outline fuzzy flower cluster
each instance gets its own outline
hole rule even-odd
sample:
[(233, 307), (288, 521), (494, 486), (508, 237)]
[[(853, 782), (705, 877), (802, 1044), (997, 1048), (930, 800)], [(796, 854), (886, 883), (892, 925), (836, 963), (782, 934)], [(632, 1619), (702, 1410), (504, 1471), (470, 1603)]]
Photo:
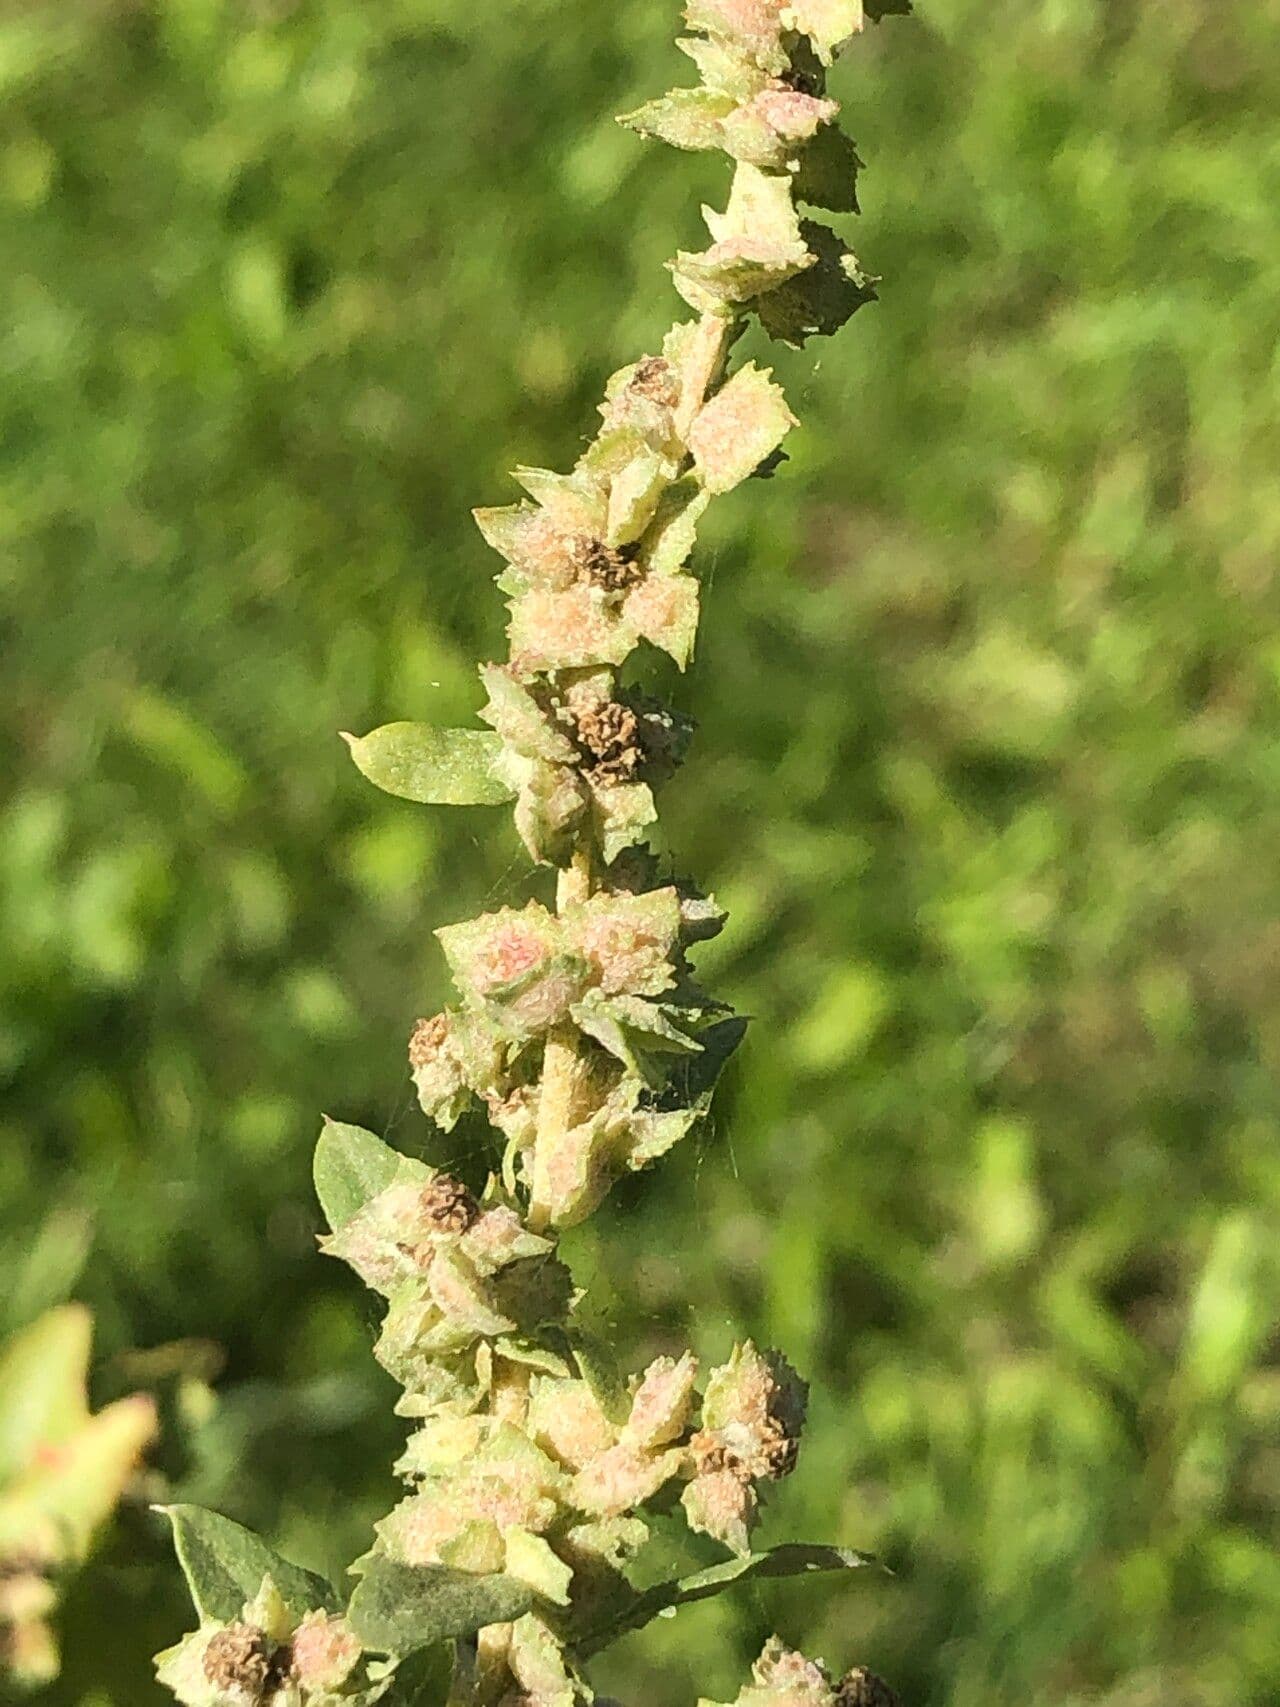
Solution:
[[(388, 792), (430, 804), (513, 804), (516, 829), (533, 862), (555, 871), (555, 894), (438, 930), (457, 998), (413, 1029), (408, 1061), (422, 1110), (444, 1132), (493, 1128), (503, 1153), (458, 1177), (392, 1151), (369, 1133), (330, 1123), (317, 1152), (316, 1183), (333, 1231), (322, 1243), (387, 1302), (374, 1354), (405, 1390), (397, 1411), (415, 1425), (397, 1469), (409, 1491), (377, 1526), (343, 1621), (328, 1607), (282, 1603), (269, 1576), (236, 1616), (210, 1621), (162, 1660), (161, 1677), (189, 1707), (274, 1707), (374, 1700), (414, 1644), (456, 1639), (453, 1702), (481, 1707), (577, 1707), (593, 1699), (581, 1663), (615, 1633), (762, 1568), (773, 1574), (863, 1562), (829, 1547), (750, 1551), (764, 1491), (796, 1466), (807, 1389), (781, 1354), (743, 1343), (703, 1376), (691, 1351), (659, 1357), (628, 1379), (589, 1332), (557, 1236), (595, 1211), (616, 1181), (661, 1157), (706, 1114), (716, 1078), (744, 1026), (696, 984), (689, 952), (724, 924), (716, 902), (669, 875), (649, 846), (658, 789), (680, 765), (692, 730), (687, 718), (634, 687), (627, 666), (647, 646), (685, 669), (694, 651), (701, 590), (690, 560), (710, 501), (775, 468), (794, 418), (770, 370), (729, 357), (749, 318), (791, 346), (840, 327), (872, 292), (844, 241), (810, 214), (856, 212), (856, 156), (825, 83), (834, 54), (864, 26), (864, 0), (688, 0), (686, 51), (701, 79), (625, 116), (623, 124), (686, 149), (721, 149), (735, 164), (725, 211), (704, 210), (711, 243), (671, 261), (674, 285), (693, 315), (607, 382), (597, 433), (568, 472), (519, 468), (520, 502), (474, 512), (483, 537), (504, 561), (497, 582), (509, 605), (509, 658), (481, 666), (483, 729), (447, 730), (400, 722), (348, 742), (362, 772)], [(840, 1680), (772, 1642), (735, 1707), (886, 1707), (860, 1673)], [(640, 1593), (627, 1575), (658, 1514), (673, 1510), (731, 1556), (711, 1572)]]
[[(793, 1469), (804, 1417), (806, 1388), (780, 1355), (739, 1345), (726, 1364), (711, 1371), (700, 1397), (695, 1356), (659, 1357), (629, 1385), (591, 1355), (576, 1324), (572, 1287), (550, 1239), (530, 1231), (505, 1187), (492, 1177), (478, 1198), (453, 1176), (402, 1156), (389, 1183), (322, 1242), (390, 1302), (375, 1354), (407, 1389), (398, 1409), (419, 1422), (396, 1468), (411, 1492), (379, 1523), (373, 1556), (413, 1567), (443, 1566), (484, 1577), (499, 1573), (531, 1588), (538, 1604), (501, 1633), (501, 1666), (527, 1701), (550, 1707), (588, 1698), (572, 1661), (572, 1632), (596, 1626), (608, 1606), (629, 1592), (623, 1571), (649, 1537), (645, 1513), (670, 1489), (678, 1490), (690, 1528), (746, 1553), (763, 1487)], [(186, 1694), (190, 1707), (214, 1707), (208, 1697)]]
[(269, 1575), (234, 1620), (205, 1620), (200, 1629), (159, 1657), (157, 1677), (187, 1707), (353, 1707), (372, 1696), (361, 1645), (342, 1618), (319, 1609), (296, 1615)]
[(896, 1694), (883, 1680), (863, 1666), (854, 1668), (834, 1681), (824, 1665), (786, 1647), (777, 1637), (772, 1637), (752, 1667), (752, 1680), (731, 1704), (699, 1703), (699, 1707), (900, 1707)]
[[(460, 998), (459, 1006), (417, 1023), (410, 1042), (410, 1065), (422, 1109), (448, 1131), (467, 1107), (480, 1103), (508, 1143), (504, 1174), (510, 1186), (528, 1185), (540, 1223), (558, 1227), (574, 1224), (596, 1207), (617, 1175), (646, 1166), (684, 1136), (705, 1109), (702, 1094), (690, 1090), (689, 1062), (724, 1033), (723, 1009), (697, 990), (684, 954), (689, 945), (718, 931), (722, 918), (713, 904), (668, 885), (647, 889), (603, 888), (554, 912), (534, 901), (438, 931)], [(547, 1044), (567, 1041), (575, 1059), (573, 1086), (561, 1120), (547, 1121)]]
[(533, 1560), (542, 1560), (539, 1582), (570, 1581), (571, 1562), (548, 1562), (555, 1543), (614, 1559), (632, 1551), (644, 1527), (616, 1521), (645, 1504), (673, 1480), (682, 1484), (690, 1526), (746, 1551), (760, 1484), (784, 1477), (794, 1466), (805, 1406), (805, 1387), (780, 1355), (741, 1345), (709, 1378), (700, 1402), (693, 1354), (655, 1360), (628, 1390), (613, 1377), (606, 1379), (581, 1345), (570, 1279), (549, 1238), (530, 1232), (499, 1182), (492, 1178), (478, 1200), (453, 1176), (400, 1157), (396, 1178), (322, 1243), (390, 1301), (376, 1355), (406, 1388), (400, 1412), (423, 1420), (397, 1468), (415, 1490), (379, 1528), (382, 1545), (409, 1564), (441, 1563), (526, 1576)]

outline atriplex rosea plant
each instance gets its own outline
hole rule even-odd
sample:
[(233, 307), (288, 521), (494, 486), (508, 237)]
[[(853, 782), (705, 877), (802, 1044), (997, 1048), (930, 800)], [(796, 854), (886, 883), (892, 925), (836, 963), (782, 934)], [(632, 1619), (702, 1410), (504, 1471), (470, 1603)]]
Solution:
[[(769, 370), (729, 357), (752, 315), (770, 336), (794, 345), (840, 328), (871, 290), (841, 238), (797, 209), (855, 212), (856, 156), (826, 92), (826, 67), (864, 25), (862, 0), (688, 0), (685, 49), (702, 79), (628, 115), (623, 123), (686, 148), (724, 150), (736, 163), (726, 210), (705, 212), (712, 243), (671, 263), (676, 288), (694, 313), (606, 386), (602, 427), (570, 473), (518, 469), (526, 501), (475, 512), (482, 535), (506, 562), (498, 583), (510, 602), (510, 659), (482, 666), (485, 731), (391, 724), (349, 744), (359, 769), (388, 792), (439, 805), (514, 802), (516, 827), (533, 861), (556, 870), (554, 903), (507, 908), (437, 932), (458, 990), (457, 1005), (415, 1026), (408, 1055), (422, 1108), (446, 1132), (476, 1104), (506, 1141), (500, 1168), (479, 1193), (353, 1127), (329, 1122), (316, 1149), (316, 1189), (333, 1230), (323, 1245), (389, 1301), (375, 1355), (405, 1388), (398, 1410), (416, 1425), (398, 1467), (410, 1491), (379, 1525), (349, 1601), (224, 1520), (184, 1507), (170, 1511), (201, 1626), (160, 1660), (160, 1677), (189, 1706), (417, 1699), (429, 1692), (433, 1650), (453, 1643), (452, 1697), (460, 1704), (566, 1707), (591, 1699), (583, 1664), (621, 1632), (745, 1577), (854, 1566), (861, 1556), (821, 1545), (750, 1550), (761, 1494), (795, 1466), (807, 1390), (781, 1354), (744, 1344), (702, 1378), (693, 1354), (659, 1358), (628, 1380), (593, 1335), (557, 1249), (557, 1234), (595, 1212), (618, 1177), (656, 1161), (704, 1116), (716, 1076), (743, 1025), (695, 983), (687, 952), (724, 923), (714, 901), (665, 873), (645, 842), (655, 817), (653, 788), (681, 761), (688, 721), (628, 686), (622, 670), (642, 641), (686, 665), (693, 651), (700, 587), (688, 564), (710, 499), (771, 468), (794, 418)], [(758, 1663), (742, 1707), (844, 1707), (889, 1696), (863, 1671), (833, 1685), (825, 1670), (773, 1642)], [(679, 1505), (689, 1528), (725, 1546), (729, 1562), (638, 1593), (627, 1572), (649, 1535), (647, 1516)]]

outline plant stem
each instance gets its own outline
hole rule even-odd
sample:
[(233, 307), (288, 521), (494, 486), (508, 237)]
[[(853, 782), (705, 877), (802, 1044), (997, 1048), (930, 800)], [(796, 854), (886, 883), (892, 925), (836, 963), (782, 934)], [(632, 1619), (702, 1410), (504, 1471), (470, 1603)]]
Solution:
[[(548, 1224), (553, 1196), (547, 1171), (559, 1147), (558, 1142), (577, 1122), (578, 1104), (583, 1078), (580, 1032), (572, 1025), (554, 1028), (545, 1041), (528, 1224), (533, 1231), (542, 1231)], [(592, 892), (592, 859), (589, 845), (576, 848), (569, 865), (558, 872), (556, 900), (557, 912), (562, 915), (570, 907), (587, 899)]]

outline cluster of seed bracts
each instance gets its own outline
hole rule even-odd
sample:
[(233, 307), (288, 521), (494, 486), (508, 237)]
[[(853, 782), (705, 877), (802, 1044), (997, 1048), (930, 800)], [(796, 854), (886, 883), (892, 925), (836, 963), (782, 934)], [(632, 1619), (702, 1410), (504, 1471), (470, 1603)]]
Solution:
[(502, 739), (496, 772), (516, 798), (516, 828), (534, 861), (565, 865), (576, 848), (591, 846), (607, 867), (622, 850), (642, 843), (657, 817), (652, 790), (679, 764), (692, 727), (686, 719), (619, 685), (617, 671), (642, 641), (668, 653), (683, 670), (692, 656), (700, 607), (698, 583), (688, 566), (698, 522), (712, 497), (730, 490), (769, 463), (795, 420), (769, 373), (748, 362), (708, 396), (742, 323), (736, 318), (706, 312), (700, 320), (676, 326), (664, 342), (664, 353), (621, 370), (608, 384), (602, 430), (569, 475), (524, 468), (516, 476), (535, 501), (474, 512), (484, 537), (508, 562), (498, 581), (510, 602), (510, 661), (480, 670), (489, 699), (481, 715)]
[(707, 313), (696, 321), (679, 324), (666, 336), (661, 357), (645, 357), (616, 373), (607, 384), (600, 431), (568, 475), (528, 467), (515, 472), (532, 502), (474, 512), (485, 539), (508, 561), (498, 583), (511, 602), (511, 669), (520, 680), (566, 670), (620, 666), (642, 639), (667, 652), (682, 669), (691, 658), (697, 615), (697, 585), (686, 566), (709, 499), (742, 483), (776, 451), (795, 419), (767, 372), (747, 363), (720, 385), (725, 358), (740, 329), (738, 317)]
[(269, 1576), (253, 1600), (245, 1605), (239, 1618), (226, 1622), (210, 1620), (158, 1658), (158, 1679), (187, 1707), (362, 1707), (376, 1699), (382, 1690), (367, 1674), (361, 1645), (343, 1619), (318, 1608), (298, 1617), (288, 1607)]
[(487, 1412), (441, 1409), (412, 1437), (398, 1469), (417, 1489), (378, 1528), (384, 1550), (410, 1564), (442, 1563), (480, 1572), (503, 1570), (530, 1582), (548, 1601), (567, 1606), (575, 1566), (588, 1558), (615, 1566), (632, 1557), (648, 1532), (636, 1514), (673, 1482), (684, 1485), (683, 1502), (690, 1527), (747, 1552), (761, 1485), (781, 1479), (794, 1467), (804, 1416), (805, 1386), (777, 1353), (761, 1354), (750, 1344), (735, 1349), (729, 1363), (712, 1371), (701, 1403), (696, 1390), (697, 1361), (691, 1354), (652, 1362), (631, 1392), (609, 1393), (582, 1372), (570, 1344), (565, 1349), (495, 1346), (496, 1359), (517, 1355), (532, 1372), (522, 1387), (529, 1403), (517, 1422), (503, 1415), (501, 1403)]
[[(619, 683), (619, 670), (642, 641), (667, 652), (682, 669), (692, 655), (700, 594), (688, 564), (706, 505), (771, 463), (794, 419), (772, 377), (749, 361), (725, 378), (727, 356), (749, 313), (792, 343), (841, 323), (866, 296), (866, 282), (835, 235), (799, 217), (798, 203), (853, 210), (856, 156), (834, 127), (837, 105), (825, 95), (825, 65), (863, 18), (858, 0), (692, 0), (686, 48), (704, 80), (633, 113), (625, 122), (686, 147), (723, 147), (737, 163), (727, 212), (709, 215), (712, 247), (673, 262), (676, 283), (699, 317), (673, 327), (660, 349), (616, 373), (607, 385), (600, 430), (569, 473), (520, 468), (525, 502), (475, 513), (483, 535), (507, 562), (498, 582), (510, 601), (510, 661), (481, 669), (488, 700), (481, 715), (500, 739), (492, 767), (514, 799), (517, 828), (534, 860), (562, 866), (586, 854), (601, 892), (556, 917), (534, 903), (439, 932), (462, 996), (458, 1009), (420, 1024), (411, 1043), (411, 1064), (423, 1109), (446, 1130), (477, 1100), (508, 1139), (507, 1183), (539, 1184), (538, 1224), (568, 1225), (592, 1211), (616, 1176), (659, 1155), (691, 1127), (705, 1105), (702, 1089), (680, 1093), (678, 1061), (701, 1050), (699, 1032), (718, 1016), (691, 986), (680, 954), (691, 933), (669, 886), (638, 893), (620, 877), (625, 857), (644, 842), (656, 816), (653, 789), (681, 761), (689, 724)], [(579, 1047), (571, 1120), (556, 1122), (554, 1155), (529, 1156), (538, 1139), (542, 1047), (568, 1027)]]
[(738, 1552), (746, 1551), (757, 1510), (759, 1485), (787, 1476), (795, 1465), (805, 1413), (807, 1389), (779, 1353), (759, 1353), (750, 1343), (734, 1352), (728, 1363), (712, 1373), (703, 1402), (702, 1427), (689, 1443), (696, 1472), (683, 1497), (690, 1527), (719, 1538)]
[(512, 666), (485, 665), (480, 672), (489, 699), (481, 715), (503, 739), (498, 770), (516, 796), (516, 826), (533, 858), (561, 864), (580, 838), (596, 845), (606, 863), (641, 840), (657, 817), (652, 787), (670, 775), (683, 755), (691, 729), (689, 722), (645, 696), (618, 689), (612, 670), (595, 667), (521, 681)]
[[(900, 1707), (899, 1699), (884, 1681), (863, 1667), (856, 1667), (835, 1681), (823, 1664), (786, 1647), (777, 1637), (771, 1638), (752, 1668), (752, 1680), (727, 1707)], [(716, 1703), (702, 1701), (698, 1707), (720, 1707)]]
[(589, 672), (585, 694), (596, 706), (617, 705), (610, 675), (642, 640), (668, 652), (683, 669), (693, 651), (699, 592), (687, 565), (705, 505), (770, 463), (795, 419), (768, 373), (748, 362), (723, 381), (725, 359), (747, 313), (755, 313), (770, 334), (791, 343), (838, 328), (870, 294), (870, 283), (835, 232), (800, 217), (798, 203), (841, 212), (855, 211), (856, 153), (834, 125), (839, 106), (825, 95), (825, 69), (837, 47), (861, 26), (861, 0), (692, 0), (685, 15), (696, 33), (681, 43), (702, 73), (701, 87), (678, 90), (626, 116), (623, 123), (686, 148), (722, 148), (738, 162), (726, 212), (705, 211), (713, 242), (705, 252), (680, 254), (671, 265), (678, 289), (701, 318), (672, 328), (661, 349), (616, 373), (606, 388), (601, 430), (568, 475), (523, 467), (516, 476), (532, 501), (475, 512), (482, 533), (509, 565), (498, 582), (511, 600), (511, 660), (506, 672), (485, 671), (492, 702), (485, 716), (505, 740), (507, 781), (518, 790), (520, 830), (536, 859), (560, 860), (585, 817), (591, 820), (606, 850), (637, 838), (647, 820), (641, 796), (598, 802), (591, 783), (634, 785), (645, 760), (645, 742), (612, 742), (604, 773), (576, 734), (564, 672)]
[(649, 1536), (643, 1512), (669, 1489), (680, 1489), (688, 1523), (739, 1552), (747, 1552), (761, 1488), (793, 1468), (804, 1418), (805, 1388), (781, 1356), (741, 1345), (697, 1393), (697, 1359), (660, 1357), (629, 1387), (590, 1353), (573, 1321), (574, 1296), (549, 1239), (529, 1231), (503, 1187), (492, 1180), (478, 1199), (455, 1177), (401, 1157), (392, 1180), (322, 1242), (391, 1302), (376, 1353), (407, 1390), (397, 1410), (419, 1422), (396, 1469), (412, 1490), (377, 1527), (376, 1553), (406, 1565), (441, 1565), (483, 1576), (500, 1572), (533, 1588), (540, 1606), (502, 1634), (502, 1663), (522, 1694), (543, 1707), (563, 1707), (586, 1696), (569, 1659), (575, 1631), (596, 1626), (608, 1604), (629, 1594), (622, 1571)]
[[(709, 1055), (725, 1012), (693, 985), (683, 952), (690, 943), (715, 934), (723, 919), (712, 902), (669, 885), (600, 891), (555, 913), (533, 901), (438, 931), (459, 995), (459, 1006), (418, 1023), (409, 1042), (410, 1064), (422, 1108), (447, 1131), (467, 1107), (479, 1101), (509, 1144), (505, 1174), (509, 1189), (541, 1181), (538, 1212), (548, 1225), (569, 1226), (591, 1212), (620, 1173), (643, 1167), (681, 1138), (705, 1110), (705, 1097), (680, 1067)], [(549, 1036), (573, 1036), (578, 1060), (572, 1120), (550, 1132), (541, 1131), (542, 1064)], [(651, 863), (633, 858), (621, 864), (614, 881), (650, 881)]]
[(713, 242), (705, 251), (679, 254), (671, 265), (678, 291), (699, 312), (723, 316), (749, 308), (771, 336), (799, 346), (811, 335), (834, 333), (872, 294), (871, 282), (836, 232), (798, 213), (801, 205), (836, 213), (856, 212), (857, 155), (851, 142), (834, 125), (840, 107), (826, 95), (826, 70), (839, 46), (862, 26), (863, 7), (860, 0), (691, 0), (685, 15), (695, 34), (680, 43), (701, 74), (700, 86), (676, 90), (626, 116), (622, 122), (685, 149), (721, 149), (737, 162), (726, 211), (704, 210)]
[(528, 1383), (528, 1408), (519, 1424), (492, 1412), (430, 1419), (412, 1439), (398, 1468), (415, 1489), (378, 1527), (380, 1549), (413, 1566), (438, 1563), (481, 1573), (499, 1571), (528, 1583), (539, 1595), (539, 1608), (514, 1625), (504, 1661), (523, 1694), (543, 1707), (583, 1698), (583, 1687), (571, 1670), (575, 1632), (597, 1624), (611, 1603), (628, 1598), (623, 1570), (649, 1538), (643, 1512), (672, 1485), (684, 1484), (683, 1501), (690, 1526), (745, 1552), (759, 1483), (777, 1479), (794, 1462), (796, 1435), (782, 1451), (771, 1423), (762, 1430), (752, 1394), (737, 1412), (726, 1387), (746, 1364), (771, 1383), (770, 1417), (786, 1417), (798, 1436), (803, 1413), (803, 1388), (779, 1358), (763, 1359), (749, 1346), (736, 1350), (732, 1364), (711, 1374), (709, 1389), (720, 1388), (717, 1418), (743, 1447), (732, 1474), (743, 1497), (723, 1510), (706, 1496), (705, 1446), (708, 1430), (697, 1426), (696, 1359), (657, 1359), (620, 1403), (549, 1355)]
[(347, 1262), (367, 1285), (387, 1298), (389, 1307), (374, 1351), (379, 1360), (407, 1390), (422, 1415), (439, 1408), (469, 1409), (492, 1392), (494, 1348), (514, 1359), (522, 1340), (564, 1320), (572, 1296), (568, 1273), (555, 1258), (551, 1241), (530, 1231), (502, 1189), (492, 1180), (480, 1202), (456, 1179), (403, 1156), (394, 1181), (321, 1243), (324, 1251)]

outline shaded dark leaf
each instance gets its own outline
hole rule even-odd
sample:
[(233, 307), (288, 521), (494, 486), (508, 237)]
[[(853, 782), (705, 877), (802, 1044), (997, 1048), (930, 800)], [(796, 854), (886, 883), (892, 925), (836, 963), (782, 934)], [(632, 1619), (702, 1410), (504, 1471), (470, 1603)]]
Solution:
[(361, 1565), (362, 1575), (349, 1603), (348, 1618), (355, 1633), (367, 1647), (388, 1653), (410, 1654), (453, 1638), (469, 1635), (485, 1625), (513, 1621), (532, 1608), (536, 1595), (528, 1585), (502, 1575), (477, 1575), (438, 1565), (413, 1567), (374, 1553)]

